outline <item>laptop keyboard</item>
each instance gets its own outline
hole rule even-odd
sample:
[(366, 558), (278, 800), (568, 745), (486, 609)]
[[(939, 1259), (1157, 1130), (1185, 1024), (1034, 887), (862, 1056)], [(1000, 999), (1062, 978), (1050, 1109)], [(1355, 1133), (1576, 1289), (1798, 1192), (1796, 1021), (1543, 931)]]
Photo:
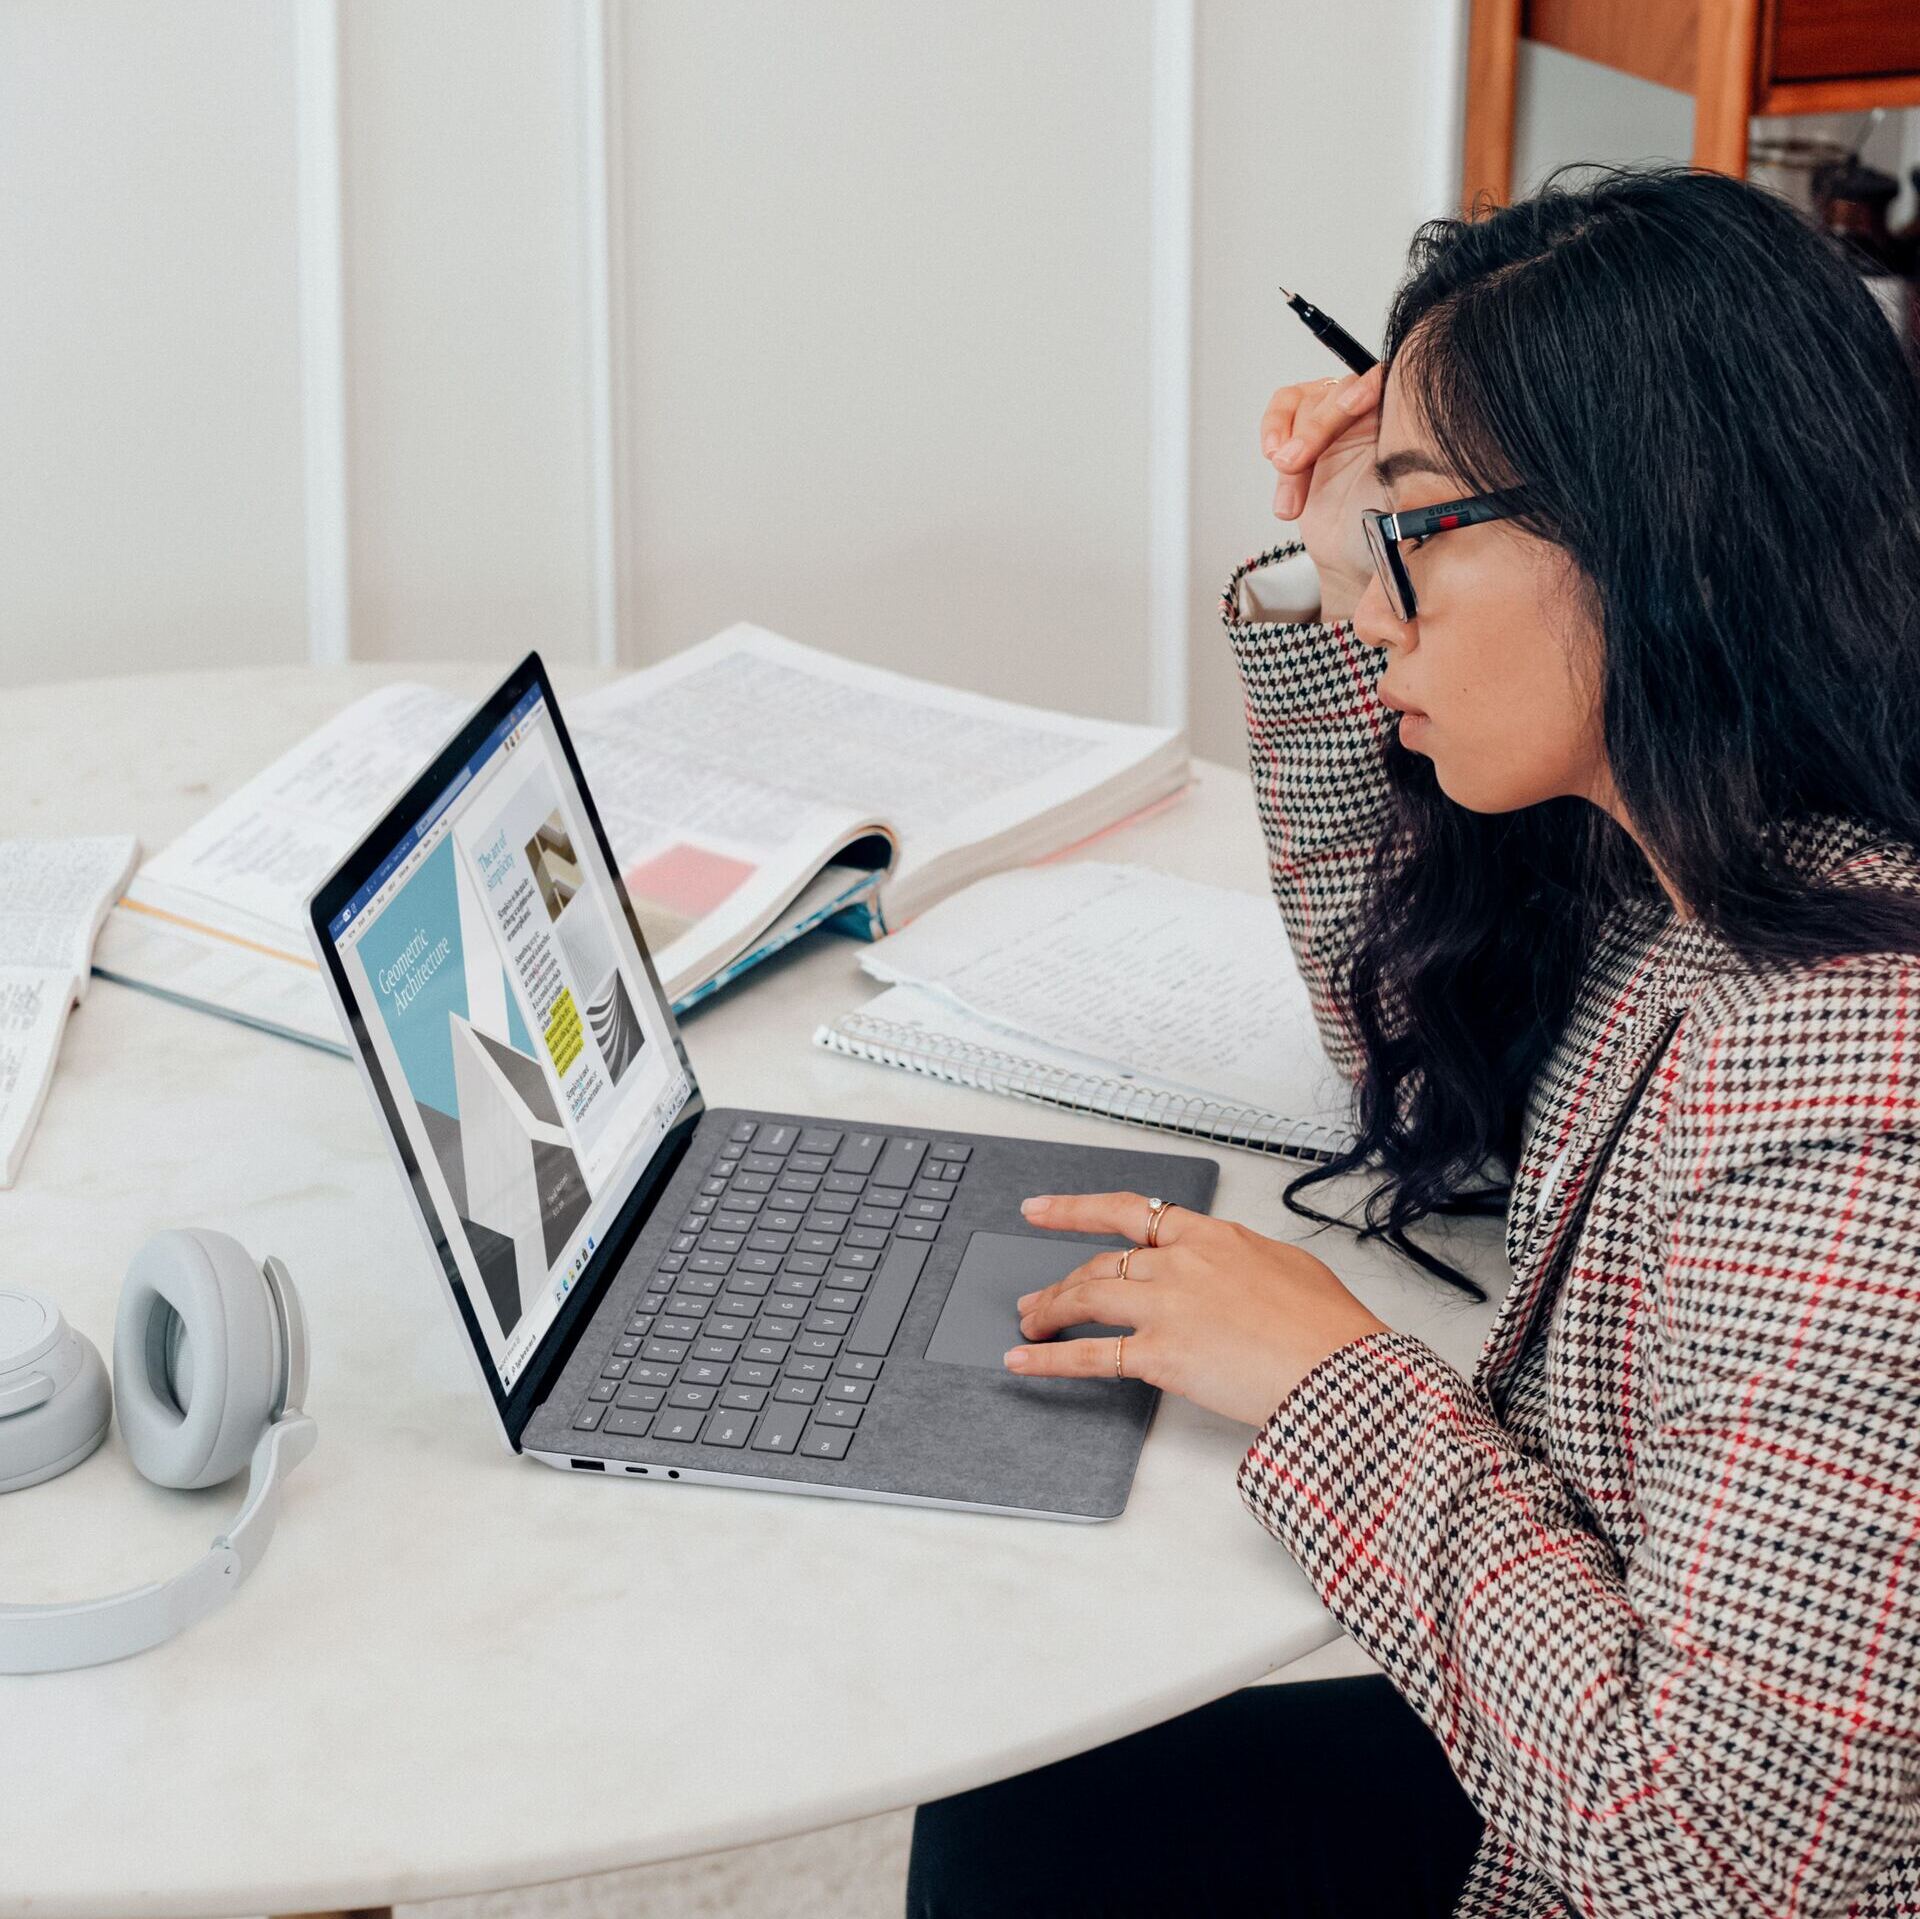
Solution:
[(905, 1135), (741, 1119), (715, 1154), (685, 1215), (572, 1422), (576, 1431), (835, 1460), (847, 1457), (903, 1316), (971, 1158), (970, 1145)]

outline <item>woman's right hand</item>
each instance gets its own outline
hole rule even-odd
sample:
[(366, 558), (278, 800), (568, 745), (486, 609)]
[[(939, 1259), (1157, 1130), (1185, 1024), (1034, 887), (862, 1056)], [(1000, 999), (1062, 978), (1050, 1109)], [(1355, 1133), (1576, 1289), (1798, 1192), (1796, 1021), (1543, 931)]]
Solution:
[(1373, 475), (1383, 371), (1378, 365), (1363, 374), (1281, 387), (1269, 402), (1261, 423), (1260, 448), (1278, 474), (1273, 510), (1277, 518), (1294, 522), (1321, 579), (1323, 619), (1348, 618), (1373, 572), (1359, 517), (1362, 508), (1385, 504)]

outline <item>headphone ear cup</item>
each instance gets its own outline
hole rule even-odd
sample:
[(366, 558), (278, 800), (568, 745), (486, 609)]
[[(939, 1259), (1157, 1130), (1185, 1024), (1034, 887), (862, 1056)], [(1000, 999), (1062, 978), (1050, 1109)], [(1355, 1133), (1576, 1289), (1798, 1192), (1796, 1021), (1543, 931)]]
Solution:
[(0, 1494), (51, 1479), (79, 1464), (98, 1447), (109, 1429), (112, 1402), (105, 1370), (94, 1344), (68, 1325), (51, 1298), (36, 1291), (0, 1288)]
[(230, 1479), (245, 1466), (276, 1409), (282, 1363), (274, 1308), (260, 1268), (237, 1241), (224, 1234), (203, 1230), (169, 1230), (152, 1237), (135, 1255), (123, 1286), (114, 1342), (114, 1391), (123, 1438), (136, 1467), (155, 1484), (180, 1488), (208, 1487)]

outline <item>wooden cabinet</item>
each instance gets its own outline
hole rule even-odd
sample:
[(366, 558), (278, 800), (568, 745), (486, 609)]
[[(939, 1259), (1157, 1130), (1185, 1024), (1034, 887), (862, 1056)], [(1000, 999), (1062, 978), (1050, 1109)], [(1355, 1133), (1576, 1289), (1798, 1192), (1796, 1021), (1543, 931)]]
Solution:
[(1693, 164), (1736, 174), (1746, 172), (1748, 116), (1847, 111), (1920, 104), (1920, 0), (1472, 0), (1462, 201), (1469, 207), (1483, 191), (1502, 201), (1510, 197), (1517, 42), (1528, 38), (1694, 95)]

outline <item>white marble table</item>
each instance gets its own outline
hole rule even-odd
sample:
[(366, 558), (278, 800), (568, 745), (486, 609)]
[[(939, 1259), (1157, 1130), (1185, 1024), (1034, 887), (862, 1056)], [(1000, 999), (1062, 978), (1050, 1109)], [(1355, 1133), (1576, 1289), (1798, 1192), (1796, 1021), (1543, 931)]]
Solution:
[[(1334, 1634), (1291, 1562), (1243, 1512), (1232, 1479), (1247, 1431), (1171, 1400), (1159, 1412), (1125, 1516), (1094, 1527), (558, 1474), (508, 1457), (491, 1430), (358, 1078), (343, 1061), (98, 981), (68, 1029), (56, 1080), (16, 1188), (0, 1196), (8, 1274), (55, 1290), (71, 1320), (106, 1346), (124, 1262), (146, 1234), (171, 1223), (210, 1223), (289, 1261), (312, 1323), (318, 1450), (293, 1480), (273, 1550), (235, 1603), (156, 1653), (79, 1674), (0, 1679), (0, 1916), (239, 1914), (377, 1905), (575, 1876), (788, 1834), (973, 1786), (1127, 1733), (1250, 1682)], [(0, 833), (136, 830), (151, 850), (347, 699), (394, 669), (158, 675), (5, 692)], [(1118, 1142), (1140, 1135), (833, 1057), (807, 1043), (815, 1021), (866, 996), (855, 943), (824, 935), (690, 1017), (686, 1039), (709, 1099), (895, 1122)], [(0, 1597), (28, 1602), (101, 1592), (169, 1572), (205, 1549), (238, 1492), (163, 1493), (138, 1480), (116, 1436), (77, 1472), (0, 1500)], [(1245, 777), (1209, 765), (1187, 796), (1093, 849), (1248, 888), (1264, 884), (1258, 836)], [(1490, 1313), (1331, 1233), (1315, 1243), (1378, 1312), (1465, 1363)], [(1278, 1199), (1289, 1163), (1223, 1150), (1218, 1209), (1287, 1238), (1305, 1231)], [(1444, 1242), (1498, 1287), (1507, 1275), (1492, 1222), (1469, 1222)], [(441, 667), (416, 674), (478, 694), (490, 670)]]

